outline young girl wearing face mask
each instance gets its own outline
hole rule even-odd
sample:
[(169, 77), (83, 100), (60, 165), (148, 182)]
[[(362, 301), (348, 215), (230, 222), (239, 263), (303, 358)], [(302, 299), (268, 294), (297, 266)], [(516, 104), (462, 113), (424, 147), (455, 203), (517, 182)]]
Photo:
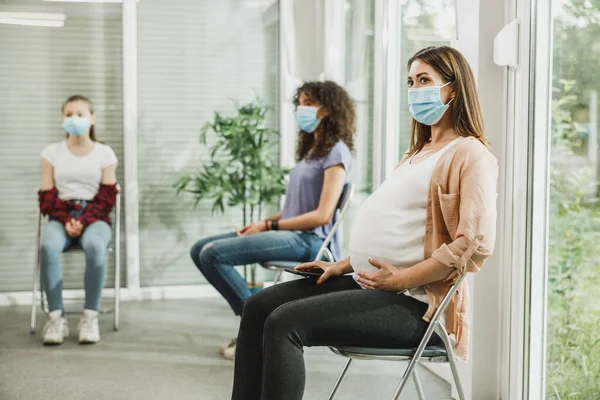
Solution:
[(60, 263), (61, 253), (73, 244), (79, 244), (85, 253), (86, 265), (84, 277), (85, 303), (83, 314), (78, 326), (80, 343), (95, 343), (99, 341), (98, 310), (104, 281), (106, 262), (106, 251), (112, 236), (111, 223), (109, 215), (115, 203), (118, 190), (116, 184), (116, 170), (118, 161), (114, 152), (110, 147), (97, 141), (95, 134), (96, 117), (90, 100), (83, 96), (76, 95), (69, 98), (62, 106), (63, 121), (62, 128), (67, 134), (66, 139), (48, 146), (42, 152), (42, 182), (38, 197), (41, 213), (49, 217), (49, 222), (41, 234), (40, 252), (41, 274), (49, 308), (49, 320), (43, 328), (43, 344), (61, 344), (70, 332), (65, 318), (62, 297), (62, 273)]
[[(487, 145), (474, 77), (465, 58), (455, 49), (443, 46), (423, 49), (414, 55), (408, 62), (408, 106), (413, 117), (411, 144), (397, 168), (360, 207), (355, 217), (350, 238), (349, 257), (334, 263), (318, 261), (299, 266), (298, 270), (319, 268), (324, 271), (320, 278), (288, 282), (268, 288), (250, 298), (246, 304), (238, 336), (234, 384), (232, 399), (298, 400), (303, 398), (305, 374), (303, 346), (353, 345), (369, 347), (414, 348), (419, 344), (433, 315), (454, 281), (462, 274), (479, 271), (495, 245), (497, 162)], [(467, 360), (469, 335), (468, 314), (469, 301), (467, 280), (453, 298), (443, 317), (444, 327), (454, 341), (455, 354), (462, 360)], [(435, 333), (429, 344), (441, 344), (441, 339)]]
[[(298, 163), (290, 175), (283, 210), (265, 220), (252, 223), (235, 232), (205, 238), (197, 242), (191, 249), (191, 257), (196, 266), (205, 277), (221, 294), (227, 301), (236, 315), (241, 315), (244, 304), (251, 294), (242, 276), (235, 270), (234, 266), (274, 260), (295, 261), (303, 262), (313, 260), (324, 240), (335, 222), (334, 215), (344, 184), (348, 181), (351, 165), (351, 154), (355, 129), (355, 111), (353, 103), (346, 91), (333, 81), (306, 83), (297, 89), (294, 101), (296, 108), (296, 119), (300, 129), (296, 156)], [(234, 359), (236, 339), (222, 345), (219, 352), (226, 358)], [(330, 246), (335, 259), (340, 258), (340, 244), (336, 234)]]

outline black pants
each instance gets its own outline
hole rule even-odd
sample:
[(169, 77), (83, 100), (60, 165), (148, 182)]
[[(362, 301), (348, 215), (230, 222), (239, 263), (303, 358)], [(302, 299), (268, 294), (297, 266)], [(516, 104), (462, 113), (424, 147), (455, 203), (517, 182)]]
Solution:
[[(303, 346), (336, 346), (351, 345), (371, 347), (391, 347), (410, 348), (417, 347), (429, 324), (421, 319), (427, 308), (426, 304), (403, 294), (361, 289), (349, 275), (332, 279), (321, 285), (317, 285), (315, 280), (311, 278), (284, 283), (266, 289), (250, 297), (244, 307), (237, 345), (232, 400), (291, 400), (302, 399), (305, 382), (305, 369), (303, 355)], [(441, 344), (441, 340), (435, 333), (429, 344)]]

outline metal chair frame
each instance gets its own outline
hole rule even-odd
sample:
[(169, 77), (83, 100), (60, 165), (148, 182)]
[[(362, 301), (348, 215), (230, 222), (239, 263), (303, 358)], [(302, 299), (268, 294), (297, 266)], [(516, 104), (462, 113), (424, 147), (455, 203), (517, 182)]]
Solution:
[[(114, 212), (115, 216), (113, 226), (114, 233), (112, 242), (106, 251), (113, 254), (115, 268), (114, 287), (115, 292), (114, 297), (114, 308), (110, 310), (100, 310), (100, 313), (113, 313), (113, 328), (116, 332), (119, 328), (120, 308), (120, 217), (121, 197), (120, 193), (117, 193), (116, 202)], [(36, 263), (33, 272), (32, 304), (31, 309), (30, 334), (35, 334), (36, 330), (37, 316), (36, 309), (38, 286), (39, 283), (40, 301), (41, 309), (47, 314), (49, 313), (40, 272), (41, 229), (42, 221), (42, 216), (40, 211), (38, 211), (37, 226), (37, 250)], [(68, 247), (64, 252), (83, 251), (79, 245)], [(73, 312), (64, 312), (70, 314)]]
[[(329, 347), (332, 352), (348, 359), (328, 399), (333, 400), (354, 359), (400, 361), (410, 361), (391, 400), (397, 400), (411, 377), (413, 378), (416, 387), (419, 400), (425, 400), (424, 393), (416, 369), (417, 364), (421, 361), (435, 363), (448, 363), (452, 372), (458, 395), (460, 400), (466, 400), (466, 398), (456, 363), (456, 358), (450, 338), (440, 320), (452, 298), (467, 276), (466, 271), (455, 284), (450, 288), (433, 317), (421, 341), (416, 349), (395, 349), (356, 347), (345, 346), (341, 347)], [(427, 345), (434, 332), (438, 334), (443, 343), (444, 347)]]
[[(338, 230), (355, 194), (355, 186), (350, 182), (345, 184), (335, 212), (339, 212), (338, 217), (330, 232), (324, 240), (315, 258), (315, 261), (320, 260), (324, 257), (331, 262), (335, 261), (334, 257), (329, 247), (334, 235)], [(268, 261), (259, 264), (264, 268), (271, 270), (278, 271), (273, 281), (273, 284), (278, 284), (281, 280), (282, 273), (286, 267), (293, 267), (303, 262), (287, 261)]]

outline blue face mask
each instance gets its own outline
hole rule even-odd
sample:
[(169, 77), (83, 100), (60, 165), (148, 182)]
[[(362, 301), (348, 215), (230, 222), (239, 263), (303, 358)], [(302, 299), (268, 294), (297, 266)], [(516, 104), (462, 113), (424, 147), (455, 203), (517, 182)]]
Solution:
[(296, 119), (297, 123), (301, 130), (305, 132), (310, 133), (314, 132), (318, 126), (321, 120), (317, 118), (318, 107), (308, 106), (297, 106), (296, 113)]
[(89, 130), (91, 126), (90, 122), (85, 118), (76, 116), (72, 116), (74, 117), (65, 118), (63, 122), (62, 127), (66, 132), (73, 136), (81, 136)]
[(442, 86), (432, 86), (420, 88), (409, 88), (408, 93), (408, 99), (409, 111), (415, 120), (425, 125), (433, 125), (440, 121), (453, 99), (448, 102), (448, 104), (444, 105), (441, 99), (440, 92), (442, 88), (453, 82), (449, 82)]

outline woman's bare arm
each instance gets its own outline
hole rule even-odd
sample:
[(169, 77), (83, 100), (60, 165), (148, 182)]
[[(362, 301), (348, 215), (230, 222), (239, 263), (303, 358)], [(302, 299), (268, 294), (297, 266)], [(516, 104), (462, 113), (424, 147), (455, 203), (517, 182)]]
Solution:
[(53, 176), (54, 170), (53, 166), (49, 163), (46, 159), (42, 158), (42, 163), (41, 186), (41, 190), (44, 191), (52, 189), (55, 185)]

